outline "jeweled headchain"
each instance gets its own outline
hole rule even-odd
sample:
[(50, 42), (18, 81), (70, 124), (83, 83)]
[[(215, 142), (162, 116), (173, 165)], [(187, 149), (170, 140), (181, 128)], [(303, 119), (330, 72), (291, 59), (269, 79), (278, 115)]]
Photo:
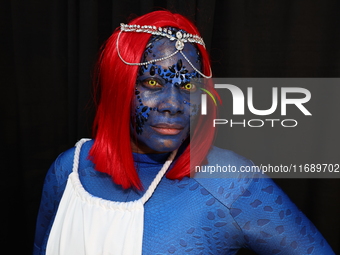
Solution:
[[(210, 76), (205, 75), (196, 68), (190, 61), (182, 51), (184, 47), (186, 42), (195, 43), (199, 44), (205, 47), (204, 41), (200, 36), (178, 31), (174, 34), (171, 29), (144, 25), (145, 26), (135, 25), (129, 25), (121, 23), (120, 31), (116, 43), (116, 47), (119, 58), (127, 65), (144, 65), (163, 60), (170, 58), (176, 54), (181, 53), (182, 55), (192, 68), (205, 78), (212, 78), (212, 73), (210, 69)], [(172, 41), (177, 40), (175, 44), (176, 50), (168, 56), (144, 62), (138, 63), (131, 63), (124, 60), (120, 53), (119, 48), (119, 44), (120, 36), (122, 32), (128, 32), (147, 33), (158, 36), (161, 36), (167, 38)]]

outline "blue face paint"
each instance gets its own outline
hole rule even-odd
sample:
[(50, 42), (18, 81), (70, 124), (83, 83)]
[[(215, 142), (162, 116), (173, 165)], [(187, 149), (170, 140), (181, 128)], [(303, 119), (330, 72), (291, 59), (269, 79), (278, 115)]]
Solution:
[[(136, 86), (134, 105), (132, 115), (132, 134), (136, 134), (132, 139), (132, 147), (134, 152), (145, 153), (159, 153), (172, 151), (180, 147), (183, 141), (188, 137), (190, 129), (190, 125), (194, 120), (199, 108), (201, 91), (198, 82), (193, 82), (193, 78), (200, 78), (200, 76), (187, 62), (179, 52), (178, 54), (168, 59), (150, 64), (141, 66), (138, 75)], [(143, 62), (169, 55), (175, 49), (174, 42), (164, 38), (157, 40), (153, 38), (150, 45), (145, 52)], [(183, 51), (196, 68), (200, 70), (200, 61), (198, 52), (194, 45), (187, 43)]]

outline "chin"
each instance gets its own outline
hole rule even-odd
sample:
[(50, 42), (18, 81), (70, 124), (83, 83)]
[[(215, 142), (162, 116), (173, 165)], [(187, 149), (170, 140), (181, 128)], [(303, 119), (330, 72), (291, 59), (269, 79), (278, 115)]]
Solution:
[(182, 144), (181, 140), (177, 139), (158, 139), (158, 142), (154, 144), (150, 145), (146, 144), (150, 149), (156, 152), (163, 153), (167, 152), (171, 152), (179, 148)]
[(170, 152), (171, 152), (177, 149), (181, 146), (181, 144), (168, 146), (167, 145), (163, 145), (162, 143), (162, 145), (152, 148), (151, 149), (157, 152), (163, 153)]

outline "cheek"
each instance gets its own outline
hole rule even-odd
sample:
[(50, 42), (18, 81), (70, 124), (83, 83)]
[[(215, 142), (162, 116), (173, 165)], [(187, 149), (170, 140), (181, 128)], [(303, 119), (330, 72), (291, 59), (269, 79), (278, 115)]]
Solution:
[(135, 125), (137, 134), (142, 134), (144, 125), (148, 120), (152, 111), (156, 111), (158, 109), (148, 103), (144, 104), (146, 103), (143, 102), (148, 100), (143, 100), (143, 93), (141, 93), (136, 87), (135, 96), (136, 96), (135, 101), (135, 110), (134, 114), (135, 118)]
[(139, 106), (147, 106), (151, 108), (156, 108), (157, 106), (157, 98), (147, 91), (146, 91), (142, 88), (138, 88), (137, 86), (135, 93), (136, 94), (135, 103), (136, 107)]

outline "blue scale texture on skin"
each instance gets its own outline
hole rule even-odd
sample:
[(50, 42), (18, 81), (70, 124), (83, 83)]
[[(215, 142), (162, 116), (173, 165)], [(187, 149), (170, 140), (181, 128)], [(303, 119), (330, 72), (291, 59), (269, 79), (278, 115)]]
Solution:
[[(161, 58), (168, 54), (168, 48), (173, 49), (175, 42), (166, 39), (152, 38), (150, 44), (144, 54), (143, 62), (150, 61), (150, 63), (140, 66), (137, 77), (134, 104), (131, 114), (132, 116), (132, 134), (136, 134), (133, 140), (138, 140), (133, 151), (156, 152), (161, 152), (172, 151), (180, 146), (189, 136), (190, 130), (190, 126), (194, 124), (200, 102), (202, 78), (198, 74), (181, 54), (177, 54), (165, 60), (154, 62), (151, 60)], [(188, 42), (183, 50), (187, 57), (197, 70), (201, 70), (200, 58), (196, 47)]]
[[(163, 78), (166, 83), (171, 83), (176, 86), (180, 86), (184, 84), (188, 83), (194, 78), (201, 78), (197, 71), (189, 72), (188, 71), (180, 58), (176, 64), (172, 65), (165, 69), (160, 66), (153, 63), (153, 64), (144, 65), (140, 67), (139, 75), (137, 79), (141, 76), (148, 72), (153, 77), (156, 73)], [(137, 134), (142, 134), (143, 130), (143, 124), (147, 121), (149, 116), (149, 112), (152, 110), (156, 111), (158, 109), (155, 107), (149, 107), (144, 105), (142, 100), (140, 96), (140, 91), (136, 88), (135, 94), (138, 101), (136, 108), (135, 114), (136, 118), (136, 130)], [(197, 115), (198, 109), (196, 104), (191, 104), (189, 101), (183, 100), (183, 104), (188, 104), (186, 105), (192, 106), (191, 109), (192, 116)]]
[(136, 105), (135, 115), (136, 121), (136, 133), (138, 134), (142, 134), (143, 130), (143, 126), (146, 121), (147, 121), (149, 116), (149, 112), (152, 110), (157, 110), (157, 108), (152, 108), (144, 105), (141, 100), (139, 94), (141, 93), (136, 89), (135, 94), (139, 103), (137, 107)]
[[(271, 179), (260, 176), (235, 175), (230, 178), (211, 179), (207, 178), (184, 178), (180, 180), (170, 180), (164, 177), (150, 199), (145, 205), (145, 216), (143, 242), (143, 254), (236, 254), (241, 247), (249, 248), (259, 254), (273, 254), (300, 255), (304, 254), (323, 255), (334, 254), (328, 244), (314, 226), (296, 207), (276, 184)], [(69, 174), (72, 170), (74, 149), (70, 149), (61, 155), (51, 167), (46, 177), (37, 225), (34, 254), (45, 254), (46, 243), (51, 226)], [(82, 184), (87, 191), (93, 195), (112, 201), (132, 201), (141, 197), (144, 192), (139, 192), (132, 189), (122, 190), (120, 186), (113, 184), (110, 176), (94, 171), (92, 162), (87, 159), (88, 152), (94, 142), (90, 141), (84, 144), (80, 157), (79, 175)], [(134, 154), (134, 159), (139, 175), (146, 190), (168, 156), (167, 152), (158, 155)], [(251, 162), (232, 152), (214, 147), (208, 155), (209, 164), (213, 165), (217, 163), (226, 165), (231, 164), (236, 166), (251, 165)]]
[(147, 72), (152, 76), (156, 74), (156, 73), (160, 76), (167, 82), (169, 82), (177, 85), (178, 86), (181, 84), (187, 83), (191, 81), (191, 79), (196, 78), (200, 78), (200, 76), (197, 71), (195, 71), (189, 72), (186, 68), (186, 67), (183, 63), (182, 59), (179, 59), (176, 63), (171, 66), (167, 68), (163, 68), (159, 65), (157, 65), (154, 63), (146, 65), (140, 66), (141, 70), (139, 71), (139, 75), (142, 75)]

